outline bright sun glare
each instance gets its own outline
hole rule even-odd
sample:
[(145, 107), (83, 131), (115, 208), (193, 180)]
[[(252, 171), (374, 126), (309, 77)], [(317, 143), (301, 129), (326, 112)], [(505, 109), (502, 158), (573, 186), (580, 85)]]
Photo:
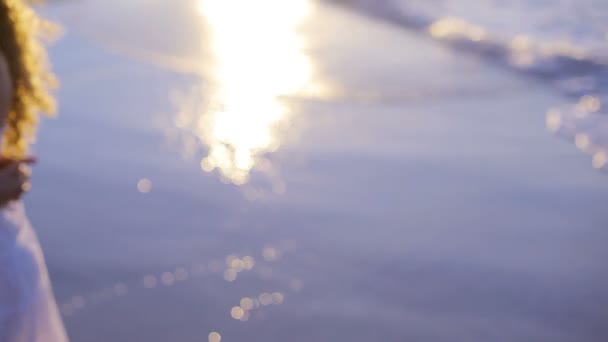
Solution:
[(236, 184), (243, 184), (248, 181), (250, 172), (260, 156), (276, 149), (280, 143), (276, 128), (288, 118), (290, 110), (281, 98), (286, 95), (294, 94), (304, 89), (311, 80), (313, 71), (310, 59), (303, 51), (303, 39), (296, 31), (311, 10), (309, 0), (200, 0), (199, 10), (210, 30), (210, 42), (215, 63), (212, 78), (214, 89), (211, 95), (214, 108), (200, 118), (198, 135), (209, 148), (208, 156), (200, 163), (205, 172), (218, 169), (225, 178)]

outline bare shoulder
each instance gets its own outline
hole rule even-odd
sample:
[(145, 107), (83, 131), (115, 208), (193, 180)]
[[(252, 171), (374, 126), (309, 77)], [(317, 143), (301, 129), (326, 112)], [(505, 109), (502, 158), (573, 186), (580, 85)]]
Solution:
[(10, 73), (7, 61), (3, 53), (0, 52), (0, 126), (3, 124), (9, 112), (11, 106), (13, 93), (12, 84)]

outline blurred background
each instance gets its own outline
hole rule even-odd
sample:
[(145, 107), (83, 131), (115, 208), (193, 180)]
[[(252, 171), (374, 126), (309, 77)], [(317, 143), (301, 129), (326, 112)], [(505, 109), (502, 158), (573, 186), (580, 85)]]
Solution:
[(41, 160), (28, 201), (29, 215), (40, 236), (61, 310), (72, 341), (367, 341), (578, 341), (599, 342), (608, 339), (607, 318), (608, 168), (608, 3), (600, 0), (69, 0), (49, 2), (38, 11), (63, 26), (64, 34), (51, 48), (51, 57), (60, 81), (60, 117), (44, 122), (35, 150)]

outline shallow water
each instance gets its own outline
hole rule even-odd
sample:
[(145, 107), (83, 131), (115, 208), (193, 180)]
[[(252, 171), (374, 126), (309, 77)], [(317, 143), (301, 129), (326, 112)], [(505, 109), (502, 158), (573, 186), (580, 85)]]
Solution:
[(282, 8), (293, 17), (287, 22), (269, 12), (277, 2), (234, 15), (219, 2), (201, 12), (197, 1), (166, 2), (67, 3), (48, 10), (67, 24), (66, 36), (52, 51), (61, 82), (61, 119), (45, 122), (37, 149), (42, 158), (29, 203), (30, 216), (40, 233), (59, 300), (73, 341), (215, 341), (219, 333), (224, 341), (399, 341), (410, 340), (439, 341), (603, 341), (608, 334), (602, 324), (607, 302), (605, 256), (608, 186), (605, 175), (593, 170), (587, 157), (545, 132), (545, 110), (565, 99), (559, 91), (421, 36), (323, 3), (310, 3), (296, 12)]

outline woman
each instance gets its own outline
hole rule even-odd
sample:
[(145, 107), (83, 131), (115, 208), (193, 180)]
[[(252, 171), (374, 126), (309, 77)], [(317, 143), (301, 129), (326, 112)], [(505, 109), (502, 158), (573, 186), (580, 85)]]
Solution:
[(0, 342), (62, 342), (68, 340), (54, 300), (42, 253), (35, 234), (26, 216), (21, 197), (29, 188), (29, 171), (27, 165), (33, 163), (34, 159), (27, 157), (28, 147), (34, 135), (37, 121), (37, 112), (52, 113), (54, 103), (49, 91), (53, 84), (53, 77), (47, 70), (45, 50), (38, 40), (44, 25), (23, 0), (0, 0), (0, 122), (3, 128), (2, 153), (0, 160)]

